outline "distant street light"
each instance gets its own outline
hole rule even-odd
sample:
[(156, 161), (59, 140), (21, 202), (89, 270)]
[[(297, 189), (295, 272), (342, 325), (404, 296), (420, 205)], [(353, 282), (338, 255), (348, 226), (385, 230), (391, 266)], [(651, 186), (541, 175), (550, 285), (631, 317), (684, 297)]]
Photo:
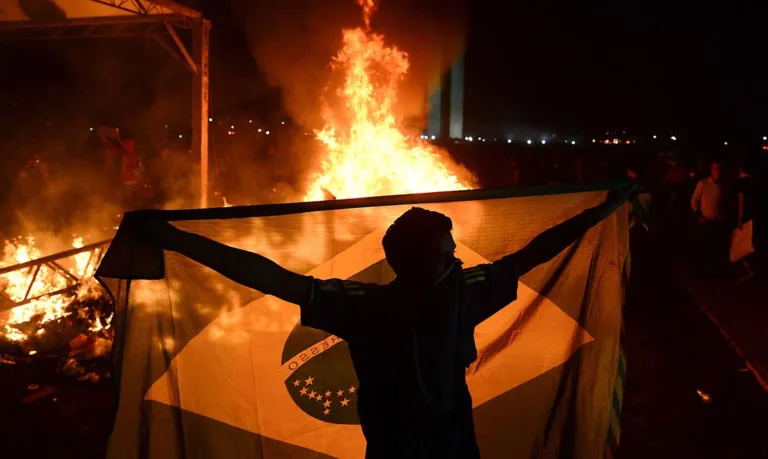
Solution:
[(576, 145), (576, 141), (571, 141), (571, 145)]
[(545, 145), (546, 144), (546, 140), (541, 140), (542, 145)]
[(674, 141), (678, 140), (677, 139), (677, 137), (675, 136), (671, 136), (671, 140)]

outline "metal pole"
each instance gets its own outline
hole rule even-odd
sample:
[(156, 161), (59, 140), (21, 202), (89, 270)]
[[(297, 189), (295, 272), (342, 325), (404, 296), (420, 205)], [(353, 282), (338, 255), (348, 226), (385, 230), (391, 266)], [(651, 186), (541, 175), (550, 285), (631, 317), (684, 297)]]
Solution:
[(200, 208), (208, 208), (209, 178), (209, 163), (208, 148), (209, 138), (208, 134), (209, 120), (209, 55), (211, 22), (205, 18), (193, 22), (193, 56), (197, 70), (193, 84), (192, 145), (194, 154), (200, 158)]

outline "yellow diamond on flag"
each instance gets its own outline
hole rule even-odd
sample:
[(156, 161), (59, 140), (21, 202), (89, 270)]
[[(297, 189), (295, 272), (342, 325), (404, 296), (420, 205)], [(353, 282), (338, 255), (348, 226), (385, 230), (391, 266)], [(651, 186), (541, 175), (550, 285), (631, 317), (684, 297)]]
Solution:
[[(266, 296), (220, 317), (189, 342), (173, 360), (167, 373), (152, 385), (144, 398), (183, 409), (250, 432), (340, 458), (358, 458), (364, 456), (365, 440), (359, 425), (328, 423), (309, 416), (295, 403), (285, 385), (291, 370), (281, 363), (281, 354), (292, 327), (264, 330), (261, 318), (269, 317), (272, 323), (297, 323), (298, 307)], [(520, 283), (517, 300), (478, 326), (476, 336), (479, 358), (468, 374), (468, 383), (476, 407), (526, 382), (565, 362), (580, 346), (594, 340), (589, 334), (552, 302)], [(384, 259), (381, 230), (372, 233), (307, 274), (319, 278), (349, 278)], [(459, 241), (456, 255), (469, 267), (489, 262)], [(336, 341), (325, 339), (311, 359), (321, 359), (325, 352), (342, 342), (337, 337)], [(174, 387), (183, 388), (176, 398)], [(220, 339), (222, 332), (233, 339)]]

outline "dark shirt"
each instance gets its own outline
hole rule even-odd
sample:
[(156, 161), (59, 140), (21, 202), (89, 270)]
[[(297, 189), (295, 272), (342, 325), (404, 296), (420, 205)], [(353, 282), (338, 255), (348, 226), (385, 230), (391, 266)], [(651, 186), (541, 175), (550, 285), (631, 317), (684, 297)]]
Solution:
[(414, 287), (398, 281), (383, 286), (336, 279), (314, 280), (311, 301), (301, 309), (301, 324), (331, 333), (347, 341), (360, 386), (358, 390), (358, 411), (363, 431), (368, 441), (368, 457), (431, 457), (452, 458), (478, 457), (472, 418), (472, 402), (465, 379), (465, 369), (477, 357), (473, 335), (474, 327), (516, 299), (518, 277), (513, 255), (493, 263), (462, 270), (458, 267), (436, 286)]
[(749, 176), (739, 178), (736, 186), (738, 194), (743, 194), (744, 198), (743, 218), (742, 223), (746, 223), (748, 221), (753, 219), (754, 211), (756, 186), (754, 178)]

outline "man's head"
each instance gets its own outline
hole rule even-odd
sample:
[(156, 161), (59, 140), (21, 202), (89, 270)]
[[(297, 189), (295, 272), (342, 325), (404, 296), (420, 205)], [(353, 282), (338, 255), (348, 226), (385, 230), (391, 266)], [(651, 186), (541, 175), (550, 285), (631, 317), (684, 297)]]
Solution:
[(721, 171), (721, 163), (718, 161), (712, 161), (710, 165), (710, 172), (711, 176), (714, 181), (718, 181), (720, 179)]
[(433, 284), (449, 271), (456, 263), (454, 253), (456, 246), (451, 235), (452, 223), (450, 218), (440, 213), (415, 207), (402, 214), (388, 229), (382, 241), (387, 261), (400, 279), (412, 282), (428, 284)]

